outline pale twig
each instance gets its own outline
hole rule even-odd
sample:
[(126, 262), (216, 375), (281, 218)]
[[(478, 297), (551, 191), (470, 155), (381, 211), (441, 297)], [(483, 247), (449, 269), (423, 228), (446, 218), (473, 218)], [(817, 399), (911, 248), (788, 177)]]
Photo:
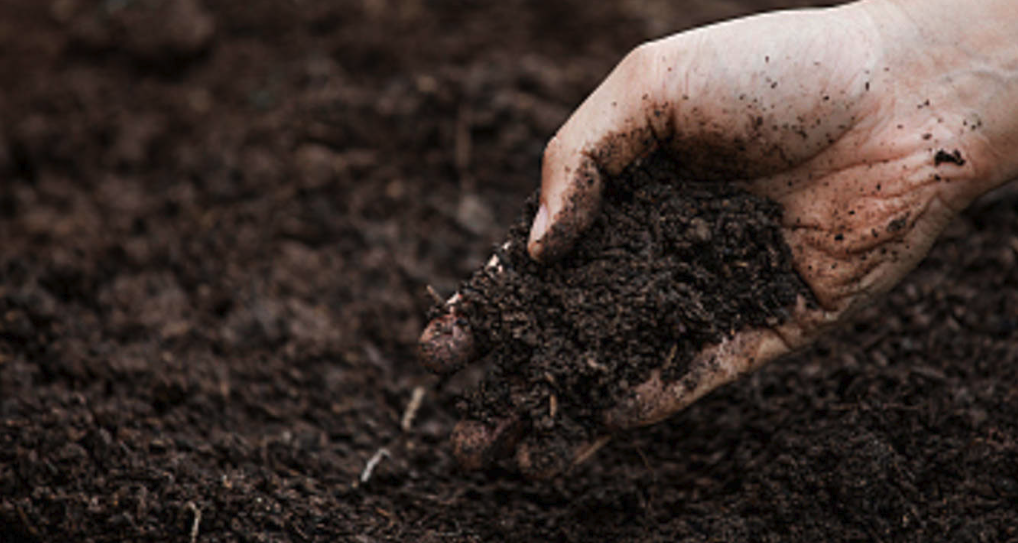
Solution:
[(441, 305), (444, 303), (442, 299), (435, 289), (429, 284), (424, 286), (426, 286), (426, 290), (429, 295), (434, 301), (436, 305)]
[(401, 427), (404, 432), (406, 432), (410, 430), (422, 403), (425, 393), (425, 388), (422, 386), (418, 386), (413, 389), (411, 397), (402, 417), (401, 423)]
[(599, 438), (587, 446), (577, 454), (572, 464), (574, 466), (580, 465), (591, 457), (598, 450), (610, 441), (611, 437), (606, 435)]
[(202, 512), (193, 501), (188, 501), (184, 506), (193, 513), (193, 519), (190, 534), (190, 543), (195, 543), (199, 533), (199, 527), (202, 516)]
[(361, 474), (360, 479), (360, 483), (367, 483), (370, 479), (374, 470), (383, 457), (389, 457), (391, 456), (387, 448), (382, 447), (368, 460), (364, 469)]

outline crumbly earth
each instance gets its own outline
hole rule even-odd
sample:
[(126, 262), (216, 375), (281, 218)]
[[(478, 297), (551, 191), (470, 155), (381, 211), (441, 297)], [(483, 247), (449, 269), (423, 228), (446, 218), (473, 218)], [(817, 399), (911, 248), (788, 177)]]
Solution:
[[(952, 224), (917, 271), (853, 323), (804, 351), (711, 394), (665, 423), (616, 439), (567, 478), (537, 483), (498, 467), (479, 473), (458, 472), (446, 440), (457, 420), (454, 382), (442, 387), (415, 361), (414, 348), (430, 304), (426, 284), (447, 295), (486, 260), (536, 183), (544, 142), (625, 52), (643, 40), (706, 22), (805, 2), (789, 0), (565, 2), (181, 0), (169, 11), (158, 1), (0, 1), (0, 542), (150, 541), (190, 543), (257, 541), (384, 542), (614, 541), (627, 542), (787, 541), (994, 542), (1018, 538), (1018, 197), (1013, 193), (977, 205)], [(417, 386), (426, 393), (408, 430), (401, 422)], [(363, 484), (365, 464), (383, 447), (388, 451)]]
[(462, 285), (460, 311), (486, 364), (493, 366), (488, 378), (468, 397), (463, 410), (466, 418), (488, 422), (517, 414), (531, 439), (576, 444), (602, 433), (600, 414), (659, 368), (666, 382), (683, 376), (691, 359), (704, 347), (740, 330), (783, 323), (798, 297), (813, 299), (808, 287), (795, 272), (780, 228), (781, 206), (727, 183), (683, 180), (680, 165), (666, 153), (659, 151), (637, 162), (621, 174), (607, 179), (601, 212), (568, 255), (547, 265), (531, 261), (526, 251), (529, 224), (535, 210), (536, 195), (510, 231), (507, 243), (497, 250), (498, 265), (485, 267)]

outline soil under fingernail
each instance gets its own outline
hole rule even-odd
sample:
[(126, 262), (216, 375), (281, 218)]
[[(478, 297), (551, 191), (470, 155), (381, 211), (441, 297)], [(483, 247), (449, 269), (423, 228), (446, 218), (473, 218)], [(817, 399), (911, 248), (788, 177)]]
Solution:
[[(500, 257), (506, 268), (502, 274), (483, 269), (462, 285), (465, 318), (469, 321), (478, 352), (494, 367), (484, 382), (460, 401), (461, 414), (470, 419), (491, 422), (512, 411), (521, 417), (533, 440), (569, 451), (601, 431), (600, 412), (615, 405), (659, 367), (666, 382), (681, 378), (694, 355), (701, 349), (741, 330), (785, 321), (798, 296), (812, 300), (812, 293), (792, 267), (791, 253), (780, 231), (781, 206), (730, 184), (682, 179), (679, 164), (663, 152), (657, 152), (607, 181), (601, 212), (570, 252), (551, 264), (534, 263), (526, 253), (527, 234), (538, 198), (532, 197), (509, 235), (509, 246)], [(549, 471), (535, 464), (529, 453), (527, 463), (535, 473)], [(563, 456), (543, 450), (547, 458)]]

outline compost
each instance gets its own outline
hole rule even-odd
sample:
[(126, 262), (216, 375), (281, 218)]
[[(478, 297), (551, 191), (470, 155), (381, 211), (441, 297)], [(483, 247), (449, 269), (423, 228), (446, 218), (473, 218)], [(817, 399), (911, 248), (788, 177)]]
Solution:
[(786, 321), (798, 297), (813, 301), (809, 290), (792, 268), (790, 250), (782, 239), (780, 206), (727, 183), (683, 180), (681, 165), (665, 151), (657, 151), (607, 180), (603, 205), (595, 221), (566, 256), (544, 265), (531, 260), (526, 250), (530, 220), (535, 210), (536, 194), (490, 263), (457, 289), (461, 296), (454, 310), (472, 336), (474, 349), (485, 354), (479, 363), (491, 365), (488, 377), (464, 400), (463, 417), (493, 425), (510, 416), (516, 418), (513, 431), (527, 434), (528, 448), (547, 451), (541, 466), (528, 466), (537, 472), (564, 468), (574, 449), (604, 433), (602, 414), (659, 368), (665, 383), (681, 377), (698, 351), (749, 327), (772, 326)]

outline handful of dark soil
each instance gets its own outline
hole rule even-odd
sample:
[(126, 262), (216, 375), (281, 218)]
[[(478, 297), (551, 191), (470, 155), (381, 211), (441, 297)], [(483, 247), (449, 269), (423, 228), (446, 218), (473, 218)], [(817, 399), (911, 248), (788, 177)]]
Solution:
[(781, 206), (728, 183), (681, 180), (678, 165), (663, 153), (655, 153), (607, 182), (601, 213), (567, 256), (549, 265), (533, 262), (525, 251), (530, 221), (536, 209), (536, 197), (531, 197), (520, 220), (510, 230), (508, 244), (497, 252), (502, 271), (489, 266), (461, 285), (462, 311), (478, 350), (494, 367), (480, 387), (462, 400), (463, 417), (491, 423), (515, 414), (529, 428), (527, 439), (573, 445), (591, 437), (600, 424), (599, 414), (648, 377), (653, 369), (661, 368), (665, 381), (682, 377), (695, 354), (705, 346), (745, 328), (772, 325), (785, 321), (799, 294), (812, 299), (811, 292), (791, 266), (791, 254), (780, 231)]

